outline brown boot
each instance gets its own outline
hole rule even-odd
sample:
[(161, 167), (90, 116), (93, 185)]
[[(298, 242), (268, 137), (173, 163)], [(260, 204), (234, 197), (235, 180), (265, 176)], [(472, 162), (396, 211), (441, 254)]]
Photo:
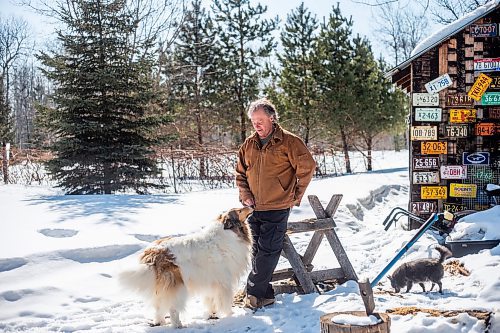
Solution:
[(275, 298), (258, 298), (255, 296), (251, 295), (247, 295), (245, 299), (245, 307), (252, 309), (256, 309), (264, 307), (275, 303)]

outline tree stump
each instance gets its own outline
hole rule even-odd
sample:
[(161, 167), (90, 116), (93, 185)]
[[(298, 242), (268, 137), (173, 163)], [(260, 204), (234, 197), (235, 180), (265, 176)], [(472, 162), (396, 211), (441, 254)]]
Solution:
[(342, 314), (355, 315), (353, 316), (365, 317), (366, 313), (363, 311), (347, 311), (343, 312), (337, 312), (325, 315), (320, 318), (321, 333), (390, 333), (390, 317), (385, 313), (374, 313), (371, 314), (382, 321), (376, 324), (360, 326), (360, 325), (341, 324), (333, 322), (332, 318), (338, 315)]

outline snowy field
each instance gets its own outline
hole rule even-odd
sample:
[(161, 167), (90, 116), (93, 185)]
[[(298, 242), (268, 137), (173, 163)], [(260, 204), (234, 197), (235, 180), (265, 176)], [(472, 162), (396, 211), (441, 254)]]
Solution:
[[(224, 210), (239, 206), (236, 189), (217, 190), (174, 195), (63, 196), (59, 190), (47, 187), (29, 187), (3, 184), (0, 188), (0, 332), (175, 332), (171, 327), (148, 327), (151, 314), (140, 299), (122, 289), (117, 282), (117, 273), (137, 261), (138, 253), (151, 241), (164, 235), (181, 235), (197, 231)], [(337, 225), (336, 231), (358, 276), (373, 280), (416, 231), (405, 231), (399, 223), (385, 232), (382, 222), (394, 207), (408, 208), (408, 151), (398, 152), (375, 152), (374, 171), (312, 181), (306, 195), (317, 195), (325, 207), (333, 193), (345, 195), (334, 218)], [(464, 312), (472, 309), (493, 312), (488, 332), (500, 333), (500, 246), (458, 259), (472, 274), (465, 276), (446, 272), (443, 281), (444, 296), (435, 291), (423, 293), (418, 285), (408, 293), (394, 294), (386, 277), (374, 288), (377, 313), (404, 306), (440, 310), (459, 310), (458, 314), (452, 317), (432, 316), (422, 312), (406, 315), (391, 315), (391, 332), (403, 333), (446, 332), (486, 332), (485, 322)], [(320, 316), (332, 312), (365, 310), (356, 283), (348, 282), (320, 295), (279, 294), (275, 304), (255, 313), (235, 306), (233, 317), (207, 321), (203, 316), (204, 310), (199, 300), (193, 300), (181, 318), (186, 327), (181, 332), (286, 332), (320, 332)], [(394, 268), (404, 261), (438, 255), (432, 248), (438, 241), (439, 235), (428, 232), (414, 245)], [(328, 243), (324, 240), (313, 262), (315, 269), (336, 268), (338, 264)], [(315, 217), (306, 198), (300, 207), (293, 209), (290, 222)], [(303, 253), (311, 237), (310, 232), (291, 237), (298, 253)], [(500, 235), (500, 216), (495, 224), (485, 224), (493, 235)], [(280, 261), (279, 268), (287, 267), (287, 262)]]

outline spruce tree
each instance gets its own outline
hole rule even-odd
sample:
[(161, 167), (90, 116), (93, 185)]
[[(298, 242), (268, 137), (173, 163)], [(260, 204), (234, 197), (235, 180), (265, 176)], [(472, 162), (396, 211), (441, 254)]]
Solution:
[(318, 102), (319, 96), (319, 89), (314, 74), (318, 67), (318, 58), (316, 55), (316, 34), (318, 27), (318, 20), (304, 7), (304, 3), (302, 3), (288, 15), (284, 29), (281, 33), (281, 41), (283, 48), (283, 52), (277, 56), (281, 67), (281, 74), (279, 80), (279, 86), (283, 91), (283, 101), (286, 112), (284, 117), (294, 119), (293, 123), (298, 127), (298, 130), (306, 144), (309, 142), (312, 130), (319, 126)]
[(52, 147), (56, 157), (48, 163), (49, 170), (68, 194), (109, 194), (130, 189), (142, 194), (155, 185), (152, 179), (159, 171), (153, 148), (162, 139), (156, 136), (157, 128), (168, 121), (167, 117), (155, 115), (151, 110), (158, 97), (151, 75), (154, 58), (150, 51), (154, 41), (137, 38), (140, 24), (128, 8), (125, 0), (77, 0), (61, 10), (59, 19), (66, 25), (65, 30), (56, 31), (61, 46), (59, 50), (41, 54), (39, 58), (45, 67), (44, 73), (57, 84), (53, 98), (56, 108), (44, 108), (50, 127), (59, 137)]
[(263, 19), (262, 15), (267, 11), (267, 7), (259, 4), (252, 6), (249, 0), (214, 0), (213, 8), (219, 32), (220, 49), (217, 72), (218, 79), (218, 89), (220, 93), (219, 107), (226, 111), (225, 119), (234, 123), (236, 119), (238, 128), (234, 131), (240, 134), (234, 138), (240, 143), (246, 139), (247, 121), (246, 108), (251, 101), (257, 97), (259, 91), (262, 75), (262, 61), (272, 53), (275, 44), (271, 33), (276, 29), (278, 18), (270, 20)]
[(354, 99), (352, 88), (354, 77), (350, 67), (350, 60), (352, 53), (351, 34), (352, 20), (345, 18), (342, 14), (339, 5), (332, 7), (332, 10), (327, 21), (321, 24), (318, 39), (318, 54), (320, 65), (316, 74), (321, 93), (321, 105), (323, 118), (327, 121), (331, 131), (330, 135), (340, 135), (347, 173), (352, 173), (349, 156), (350, 142), (349, 138), (351, 129), (349, 125), (351, 118), (348, 110)]
[(173, 107), (178, 117), (179, 125), (188, 133), (182, 133), (184, 144), (195, 144), (202, 145), (215, 122), (217, 111), (214, 106), (215, 92), (214, 76), (216, 59), (215, 34), (211, 19), (201, 5), (201, 0), (194, 0), (191, 4), (191, 8), (187, 11), (174, 46), (173, 62), (166, 73), (172, 90)]

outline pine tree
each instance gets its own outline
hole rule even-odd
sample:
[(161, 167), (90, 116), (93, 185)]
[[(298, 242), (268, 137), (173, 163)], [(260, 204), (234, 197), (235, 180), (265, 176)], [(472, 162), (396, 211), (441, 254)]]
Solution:
[(237, 118), (239, 136), (235, 139), (241, 143), (246, 139), (247, 121), (246, 106), (258, 96), (260, 80), (262, 76), (260, 69), (262, 60), (270, 55), (275, 45), (273, 41), (272, 32), (276, 29), (278, 18), (272, 20), (262, 19), (262, 15), (267, 11), (267, 7), (258, 4), (254, 7), (250, 4), (250, 0), (214, 0), (213, 8), (219, 32), (220, 49), (218, 65), (218, 89), (220, 93), (219, 107), (226, 111), (225, 118), (232, 122)]
[(373, 170), (372, 161), (372, 151), (375, 138), (382, 133), (388, 133), (400, 127), (404, 120), (406, 112), (404, 101), (401, 97), (400, 93), (394, 90), (390, 81), (386, 78), (383, 63), (379, 66), (373, 55), (369, 41), (358, 37), (353, 40), (354, 49), (351, 66), (355, 77), (359, 78), (358, 82), (351, 88), (356, 97), (355, 101), (352, 105), (350, 112), (352, 116), (352, 128), (354, 128), (356, 136), (360, 138), (363, 143), (361, 151), (366, 150), (365, 157), (367, 161), (367, 171)]
[(60, 12), (60, 20), (66, 25), (66, 29), (56, 32), (62, 48), (51, 53), (41, 53), (39, 58), (46, 67), (43, 72), (56, 83), (57, 88), (53, 96), (56, 108), (44, 108), (50, 127), (58, 136), (58, 141), (51, 147), (57, 156), (48, 163), (49, 170), (69, 194), (109, 194), (130, 189), (142, 194), (154, 185), (151, 180), (159, 171), (154, 155), (153, 146), (162, 140), (156, 136), (157, 128), (168, 121), (167, 117), (154, 114), (151, 109), (158, 97), (151, 75), (154, 59), (150, 51), (154, 41), (137, 39), (139, 23), (129, 10), (125, 0), (76, 0)]
[(352, 53), (351, 34), (352, 20), (343, 17), (339, 5), (333, 8), (326, 23), (321, 24), (320, 31), (318, 38), (318, 54), (320, 66), (316, 75), (321, 91), (321, 100), (322, 116), (327, 122), (332, 131), (331, 135), (335, 134), (340, 135), (347, 173), (352, 173), (349, 154), (350, 144), (349, 140), (350, 132), (349, 124), (351, 119), (348, 109), (353, 102), (354, 97), (351, 88), (354, 81), (354, 77), (350, 67), (350, 60)]
[(8, 182), (8, 157), (7, 144), (11, 142), (13, 135), (12, 124), (12, 120), (9, 106), (5, 96), (4, 87), (4, 81), (2, 76), (0, 73), (0, 140), (2, 147), (2, 168), (3, 180), (6, 185)]
[(312, 130), (319, 126), (318, 103), (319, 95), (318, 86), (314, 77), (314, 73), (318, 67), (318, 58), (316, 55), (316, 38), (315, 34), (318, 28), (318, 21), (304, 6), (304, 2), (287, 16), (287, 20), (284, 29), (281, 34), (281, 42), (283, 46), (283, 52), (277, 56), (282, 69), (278, 84), (283, 91), (283, 101), (285, 109), (285, 118), (290, 118), (294, 120), (293, 123), (298, 126), (298, 131), (302, 133), (302, 137), (306, 144), (309, 142)]
[(215, 33), (211, 19), (201, 5), (201, 0), (194, 0), (191, 4), (191, 9), (186, 12), (186, 16), (174, 46), (175, 50), (172, 63), (167, 74), (170, 82), (174, 101), (174, 109), (178, 115), (177, 119), (182, 123), (181, 127), (187, 131), (182, 139), (186, 144), (193, 143), (203, 145), (209, 131), (216, 121), (216, 110), (214, 106), (215, 92), (214, 76), (216, 59), (215, 40)]

